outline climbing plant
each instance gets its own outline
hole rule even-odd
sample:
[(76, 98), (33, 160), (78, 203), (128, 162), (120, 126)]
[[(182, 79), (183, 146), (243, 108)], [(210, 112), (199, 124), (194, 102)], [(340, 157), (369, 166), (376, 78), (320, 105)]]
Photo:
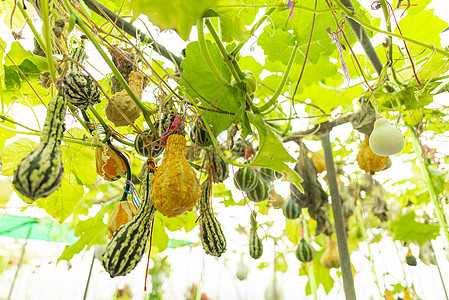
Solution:
[[(149, 1), (91, 0), (19, 0), (0, 3), (3, 22), (11, 29), (12, 38), (0, 41), (1, 153), (4, 197), (4, 204), (14, 192), (29, 206), (38, 206), (61, 223), (70, 218), (79, 239), (65, 249), (58, 260), (67, 260), (92, 246), (107, 244), (102, 263), (111, 276), (123, 276), (132, 270), (149, 247), (154, 254), (166, 250), (171, 232), (199, 227), (201, 244), (207, 254), (218, 257), (226, 254), (226, 234), (220, 226), (228, 222), (212, 209), (221, 202), (221, 209), (239, 205), (248, 217), (250, 227), (239, 232), (248, 236), (248, 252), (253, 259), (261, 258), (266, 240), (285, 244), (286, 253), (274, 251), (273, 270), (285, 272), (285, 255), (290, 251), (303, 263), (299, 274), (309, 276), (307, 291), (315, 296), (320, 283), (328, 293), (334, 283), (328, 269), (340, 268), (346, 299), (356, 299), (350, 255), (362, 241), (369, 245), (378, 242), (374, 228), (408, 246), (416, 243), (427, 256), (434, 257), (431, 241), (440, 236), (449, 243), (446, 172), (448, 154), (431, 140), (447, 142), (447, 106), (438, 99), (447, 94), (449, 52), (440, 39), (449, 26), (428, 7), (433, 1), (375, 1), (369, 4), (346, 0)], [(278, 209), (283, 211), (286, 239), (270, 234), (270, 224), (259, 217)], [(413, 176), (398, 182), (393, 174), (401, 160), (414, 162)], [(159, 43), (158, 35), (169, 32), (187, 46), (176, 54), (169, 44)], [(289, 197), (282, 197), (276, 188), (282, 180), (290, 183)], [(399, 281), (395, 293), (415, 293), (413, 287)], [(384, 187), (385, 177), (399, 187), (399, 193)], [(232, 199), (231, 189), (240, 190), (244, 200)], [(96, 216), (86, 218), (93, 206), (102, 205)], [(392, 292), (376, 281), (381, 296)], [(419, 258), (426, 263), (437, 263), (423, 255)], [(19, 111), (24, 111), (35, 119), (23, 117)], [(275, 279), (272, 292), (276, 298)]]

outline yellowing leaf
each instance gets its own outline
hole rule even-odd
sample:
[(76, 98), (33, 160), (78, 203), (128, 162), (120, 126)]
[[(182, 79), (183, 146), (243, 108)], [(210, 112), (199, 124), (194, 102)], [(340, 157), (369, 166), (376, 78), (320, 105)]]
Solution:
[(27, 155), (36, 147), (37, 143), (34, 142), (27, 138), (23, 138), (3, 148), (0, 153), (3, 161), (3, 168), (2, 175), (7, 176), (12, 176), (20, 161)]

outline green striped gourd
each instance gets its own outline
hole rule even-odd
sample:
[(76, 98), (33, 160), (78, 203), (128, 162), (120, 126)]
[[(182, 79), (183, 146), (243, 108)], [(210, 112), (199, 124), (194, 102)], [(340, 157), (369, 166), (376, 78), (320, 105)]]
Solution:
[(240, 168), (236, 173), (234, 177), (234, 182), (237, 188), (245, 192), (249, 192), (255, 188), (256, 188), (259, 178), (257, 177), (257, 173), (250, 167), (243, 167), (245, 168)]
[(250, 218), (251, 224), (250, 234), (249, 241), (249, 252), (250, 256), (254, 259), (258, 259), (262, 256), (263, 252), (263, 246), (262, 242), (257, 233), (256, 213), (253, 211)]
[(297, 219), (301, 214), (300, 208), (294, 203), (293, 204), (292, 198), (293, 197), (289, 196), (288, 201), (285, 202), (283, 206), (283, 212), (284, 216), (288, 219)]
[(314, 250), (312, 246), (306, 242), (304, 238), (301, 238), (301, 239), (297, 247), (295, 254), (298, 260), (304, 263), (311, 262), (313, 259), (315, 254)]
[(103, 254), (101, 262), (105, 269), (112, 277), (123, 276), (132, 271), (141, 259), (145, 251), (145, 247), (151, 233), (151, 225), (155, 215), (156, 210), (150, 197), (151, 193), (151, 179), (155, 174), (146, 170), (141, 185), (141, 199), (142, 203), (133, 219), (128, 223), (122, 226), (114, 233)]
[(279, 179), (282, 177), (282, 174), (274, 170), (268, 168), (262, 167), (260, 168), (259, 169), (259, 173), (260, 177), (264, 179), (265, 181), (270, 182), (274, 180)]
[[(77, 64), (75, 62), (69, 61), (68, 66), (68, 70), (64, 80), (64, 94), (67, 101), (79, 108), (84, 110), (93, 105), (100, 102), (100, 92), (98, 87), (90, 76), (83, 73), (81, 67)], [(79, 45), (72, 53), (71, 58), (82, 65), (86, 57), (86, 53), (83, 46)]]
[(33, 200), (46, 197), (58, 189), (61, 183), (64, 172), (63, 162), (61, 156), (62, 154), (60, 146), (64, 128), (64, 122), (66, 110), (66, 103), (62, 95), (56, 95), (50, 102), (47, 109), (47, 113), (45, 121), (38, 146), (20, 162), (14, 174), (13, 183), (14, 187), (23, 195)]
[(265, 180), (258, 178), (257, 179), (258, 183), (254, 189), (248, 192), (247, 193), (247, 197), (252, 201), (256, 202), (260, 202), (266, 200), (269, 196), (269, 192), (268, 194), (269, 188), (268, 184)]
[(200, 211), (201, 215), (199, 220), (200, 222), (200, 237), (202, 242), (203, 248), (207, 254), (214, 256), (219, 257), (226, 251), (226, 240), (222, 230), (220, 222), (215, 218), (212, 211), (210, 207), (211, 181), (208, 177), (201, 185)]
[(218, 183), (222, 182), (229, 177), (229, 174), (228, 165), (219, 155), (216, 149), (212, 146), (210, 148), (210, 162), (213, 166), (213, 177), (214, 183)]
[(192, 126), (192, 129), (190, 133), (190, 137), (191, 141), (195, 143), (198, 146), (203, 147), (207, 147), (211, 145), (211, 141), (209, 137), (209, 134), (205, 128), (205, 125), (201, 122)]
[(137, 135), (135, 139), (134, 146), (134, 147), (138, 154), (139, 154), (145, 157), (150, 157), (154, 158), (158, 156), (163, 152), (165, 148), (160, 146), (158, 150), (153, 150), (152, 145), (150, 144), (154, 138), (153, 137), (152, 130), (148, 128), (149, 129), (144, 129), (142, 133)]

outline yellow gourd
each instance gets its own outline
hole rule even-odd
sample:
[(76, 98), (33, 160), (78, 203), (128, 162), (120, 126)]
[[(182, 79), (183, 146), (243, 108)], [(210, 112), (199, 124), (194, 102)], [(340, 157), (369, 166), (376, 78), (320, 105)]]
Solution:
[(200, 184), (195, 172), (186, 159), (186, 141), (184, 137), (178, 134), (174, 134), (169, 136), (167, 140), (164, 158), (161, 164), (151, 182), (153, 188), (151, 196), (155, 208), (167, 217), (175, 217), (183, 213), (192, 209), (199, 201), (201, 193)]
[(120, 201), (115, 206), (108, 223), (108, 238), (112, 238), (113, 233), (122, 225), (126, 224), (137, 214), (137, 210), (134, 204), (130, 201)]
[(337, 248), (337, 243), (335, 240), (329, 239), (328, 244), (328, 246), (325, 252), (322, 256), (320, 261), (323, 266), (329, 269), (334, 268), (339, 268), (340, 266), (340, 261), (339, 254)]
[(326, 171), (325, 158), (321, 155), (316, 152), (312, 152), (311, 154), (311, 158), (317, 170), (317, 173), (321, 173), (325, 171)]
[(369, 138), (365, 138), (360, 147), (360, 149), (357, 155), (357, 161), (360, 168), (361, 169), (368, 173), (372, 173), (384, 170), (384, 169), (388, 168), (391, 161), (388, 156), (380, 156), (374, 153), (371, 149), (369, 145)]
[(394, 300), (394, 296), (393, 296), (392, 292), (386, 289), (385, 292), (385, 300)]
[[(127, 170), (125, 162), (122, 159), (115, 151), (105, 144), (96, 148), (95, 153), (96, 165), (96, 169), (97, 173), (106, 180), (114, 181), (125, 175)], [(128, 157), (128, 154), (120, 148), (116, 147), (125, 157)]]

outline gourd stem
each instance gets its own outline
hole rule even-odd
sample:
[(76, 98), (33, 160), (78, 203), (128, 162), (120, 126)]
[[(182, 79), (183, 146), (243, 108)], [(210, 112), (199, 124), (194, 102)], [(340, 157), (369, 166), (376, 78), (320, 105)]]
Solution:
[[(313, 296), (314, 299), (317, 300), (317, 290), (316, 281), (314, 273), (314, 267), (312, 261), (309, 265), (309, 263), (305, 263), (305, 267), (310, 281), (310, 285)], [(306, 242), (310, 244), (310, 237), (309, 230), (306, 218), (305, 217), (305, 209), (303, 209), (301, 215), (304, 238)]]
[(149, 117), (147, 113), (147, 109), (136, 96), (127, 83), (117, 68), (109, 58), (102, 48), (100, 44), (95, 37), (76, 13), (75, 13), (68, 0), (63, 0), (66, 7), (70, 14), (76, 18), (76, 23), (83, 32), (93, 44), (104, 60), (109, 66), (119, 82), (124, 88), (136, 105), (138, 106), (142, 113), (148, 126), (153, 130), (157, 130), (151, 122)]
[[(230, 55), (234, 57), (239, 53), (242, 48), (248, 41), (252, 36), (254, 33), (262, 24), (276, 9), (276, 7), (270, 7), (265, 13), (254, 25), (250, 30), (249, 33), (249, 37), (245, 42), (242, 42), (237, 45), (230, 54)], [(283, 4), (281, 5), (286, 5), (284, 4)]]
[[(232, 74), (232, 75), (237, 83), (242, 81), (237, 71), (236, 70), (235, 66), (239, 67), (238, 66), (237, 62), (233, 63), (221, 41), (210, 20), (208, 18), (205, 23), (209, 31), (217, 45), (220, 51), (225, 62), (228, 66)], [(247, 92), (246, 94), (246, 101), (254, 113), (259, 113), (258, 109), (253, 103), (248, 94)]]
[(352, 271), (344, 222), (342, 204), (339, 195), (338, 186), (330, 139), (329, 134), (329, 130), (321, 135), (322, 146), (325, 154), (325, 161), (329, 186), (332, 202), (332, 209), (334, 217), (336, 235), (343, 279), (344, 291), (347, 300), (355, 300), (356, 298)]
[(427, 44), (425, 43), (403, 35), (392, 32), (385, 31), (378, 28), (372, 25), (361, 20), (361, 17), (351, 10), (354, 10), (348, 8), (342, 3), (338, 0), (331, 0), (334, 4), (340, 8), (346, 15), (347, 17), (353, 20), (362, 26), (371, 30), (375, 32), (393, 36), (398, 38), (402, 40), (408, 41), (415, 44), (431, 50), (436, 52), (446, 57), (449, 57), (449, 53), (442, 49), (438, 48), (431, 44)]
[(282, 91), (283, 90), (289, 76), (291, 69), (292, 66), (295, 59), (299, 43), (297, 42), (292, 52), (287, 65), (284, 73), (280, 83), (277, 89), (274, 94), (269, 101), (259, 108), (259, 111), (262, 112), (266, 111), (268, 109), (277, 102), (277, 100)]
[(408, 131), (412, 138), (415, 152), (416, 153), (418, 162), (430, 195), (430, 197), (434, 206), (435, 212), (439, 221), (439, 223), (446, 237), (448, 243), (449, 245), (449, 232), (440, 207), (435, 190), (426, 165), (425, 164), (422, 156), (422, 152), (421, 145), (417, 136), (416, 135), (415, 131), (412, 126), (408, 126)]
[(16, 4), (18, 8), (25, 20), (27, 24), (33, 33), (34, 36), (37, 41), (43, 50), (45, 51), (46, 47), (46, 46), (41, 36), (37, 31), (33, 24), (31, 19), (26, 12), (23, 7), (21, 1), (17, 1)]
[(201, 17), (197, 22), (196, 26), (198, 31), (198, 41), (200, 49), (206, 62), (214, 76), (222, 85), (226, 86), (229, 84), (223, 76), (221, 75), (211, 57), (206, 43), (205, 41), (204, 30), (204, 21)]
[(57, 81), (55, 68), (53, 62), (52, 50), (51, 43), (51, 33), (49, 15), (49, 1), (47, 0), (40, 0), (41, 5), (42, 9), (42, 13), (44, 29), (45, 46), (44, 50), (46, 54), (50, 73), (54, 84), (56, 84)]

